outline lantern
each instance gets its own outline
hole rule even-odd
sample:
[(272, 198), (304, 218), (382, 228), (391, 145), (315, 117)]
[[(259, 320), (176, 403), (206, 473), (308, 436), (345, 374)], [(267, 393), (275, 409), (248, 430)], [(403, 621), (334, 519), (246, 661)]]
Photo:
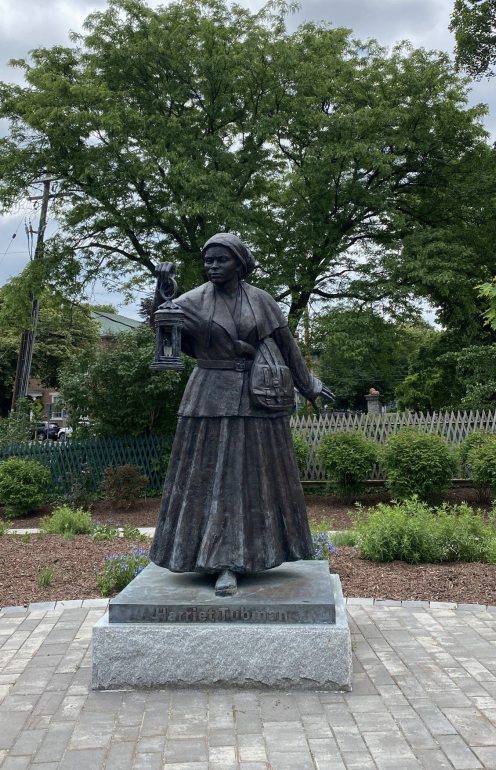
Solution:
[(180, 307), (173, 302), (177, 288), (176, 281), (171, 276), (172, 292), (167, 294), (163, 291), (163, 287), (159, 284), (158, 288), (161, 295), (165, 300), (159, 307), (153, 316), (156, 330), (156, 344), (154, 358), (150, 367), (155, 370), (183, 370), (184, 366), (181, 356), (181, 330), (184, 326), (184, 314)]

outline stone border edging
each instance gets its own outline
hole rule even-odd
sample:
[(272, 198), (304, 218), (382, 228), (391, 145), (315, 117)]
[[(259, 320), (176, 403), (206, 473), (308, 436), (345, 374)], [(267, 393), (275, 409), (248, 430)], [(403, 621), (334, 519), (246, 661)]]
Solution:
[[(472, 611), (481, 611), (496, 612), (496, 606), (470, 603), (461, 603), (444, 601), (423, 601), (380, 599), (368, 597), (345, 597), (345, 605), (399, 607), (410, 609), (442, 609)], [(66, 609), (93, 608), (106, 608), (110, 600), (105, 598), (94, 598), (82, 600), (63, 600), (48, 602), (34, 602), (25, 607), (23, 605), (0, 607), (0, 616), (7, 615), (23, 614), (33, 611), (42, 611), (55, 610), (62, 611)]]

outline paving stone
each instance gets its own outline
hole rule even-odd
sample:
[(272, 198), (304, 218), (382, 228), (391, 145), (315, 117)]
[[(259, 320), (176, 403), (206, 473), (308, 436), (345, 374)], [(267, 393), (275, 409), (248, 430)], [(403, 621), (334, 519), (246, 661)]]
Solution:
[(133, 760), (135, 749), (135, 742), (116, 742), (114, 741), (111, 746), (105, 759), (105, 770), (132, 770), (133, 764)]
[(205, 741), (200, 739), (177, 740), (173, 739), (168, 741), (165, 751), (164, 763), (165, 765), (174, 763), (197, 762), (207, 761), (207, 751)]
[(439, 736), (438, 741), (441, 748), (448, 758), (456, 770), (477, 770), (482, 767), (475, 755), (459, 735), (451, 736)]
[(26, 729), (21, 732), (10, 752), (10, 756), (21, 755), (34, 755), (38, 750), (42, 742), (46, 735), (47, 730), (28, 730)]
[(35, 603), (30, 603), (28, 607), (28, 612), (32, 612), (38, 610), (51, 610), (55, 609), (56, 602), (37, 602)]
[(245, 762), (262, 762), (267, 761), (267, 757), (265, 743), (264, 739), (262, 735), (238, 735), (238, 752), (240, 761)]
[(401, 605), (401, 601), (388, 599), (382, 600), (380, 600), (376, 599), (374, 603), (376, 607), (377, 606), (400, 607)]
[(496, 770), (496, 745), (491, 747), (474, 747), (473, 750), (485, 769), (486, 770)]
[(270, 761), (270, 770), (315, 770), (315, 766), (310, 753), (306, 754), (282, 753), (277, 753), (271, 754)]
[(56, 601), (56, 610), (63, 610), (81, 608), (82, 606), (82, 600), (66, 600), (62, 601)]
[(109, 600), (104, 598), (94, 598), (92, 599), (87, 599), (83, 600), (82, 605), (83, 608), (105, 608), (108, 606)]
[(427, 601), (423, 601), (403, 600), (402, 601), (401, 603), (402, 607), (411, 608), (429, 608), (431, 602)]
[(447, 717), (468, 745), (473, 746), (492, 746), (496, 745), (496, 728), (490, 721), (474, 708), (470, 709), (457, 709), (446, 708), (444, 711)]
[(424, 749), (416, 750), (415, 753), (422, 766), (423, 770), (452, 770), (452, 765), (449, 761), (444, 753), (439, 749)]
[(363, 598), (357, 597), (350, 597), (346, 599), (346, 605), (374, 605), (374, 598), (362, 597)]
[(343, 757), (346, 769), (347, 770), (376, 770), (376, 766), (370, 754), (363, 752), (343, 752)]
[(63, 756), (73, 732), (74, 726), (72, 723), (55, 723), (49, 725), (46, 735), (34, 759), (36, 763), (52, 762), (61, 760)]
[(136, 753), (133, 766), (133, 770), (162, 770), (162, 759), (160, 753)]
[(31, 756), (7, 756), (2, 765), (2, 769), (5, 768), (5, 770), (25, 770), (30, 767), (31, 763)]
[(456, 606), (458, 610), (475, 612), (482, 611), (486, 611), (486, 605), (478, 604), (460, 603)]
[(63, 760), (60, 766), (60, 770), (97, 770), (104, 767), (105, 757), (105, 750), (101, 749), (85, 749), (83, 750), (68, 750), (65, 755)]
[(8, 606), (2, 608), (2, 614), (5, 616), (15, 616), (27, 613), (27, 608), (21, 605), (16, 606)]

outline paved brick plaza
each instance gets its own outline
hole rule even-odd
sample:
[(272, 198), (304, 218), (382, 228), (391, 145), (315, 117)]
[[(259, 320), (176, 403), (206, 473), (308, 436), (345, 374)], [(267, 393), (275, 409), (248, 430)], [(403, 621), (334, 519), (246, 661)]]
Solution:
[(427, 770), (496, 768), (496, 620), (496, 612), (479, 609), (470, 610), (360, 604), (348, 605), (355, 650), (355, 688), (353, 694), (213, 691), (94, 692), (90, 691), (91, 629), (103, 612), (102, 602), (87, 602), (28, 612), (7, 611), (0, 619), (0, 770), (56, 770), (127, 770), (352, 770)]

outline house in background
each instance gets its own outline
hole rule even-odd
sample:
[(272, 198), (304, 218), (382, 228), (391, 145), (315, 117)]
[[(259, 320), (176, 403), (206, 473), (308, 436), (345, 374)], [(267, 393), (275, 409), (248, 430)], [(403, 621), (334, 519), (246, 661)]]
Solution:
[[(29, 383), (28, 396), (42, 404), (43, 408), (39, 416), (39, 420), (49, 420), (65, 428), (67, 420), (67, 412), (62, 406), (60, 394), (54, 388), (43, 388), (39, 379), (32, 378)], [(129, 331), (140, 326), (142, 322), (122, 315), (107, 312), (91, 310), (91, 317), (100, 324), (100, 345), (105, 348), (119, 332)]]

